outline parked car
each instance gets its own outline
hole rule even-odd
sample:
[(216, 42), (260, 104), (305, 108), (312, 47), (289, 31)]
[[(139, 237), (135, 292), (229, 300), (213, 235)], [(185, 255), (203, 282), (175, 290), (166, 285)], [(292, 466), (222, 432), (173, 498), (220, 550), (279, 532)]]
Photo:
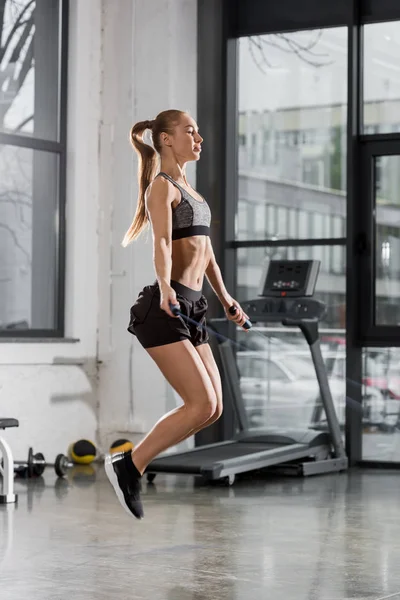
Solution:
[[(240, 388), (251, 427), (278, 426), (276, 427), (296, 427), (323, 426), (326, 421), (319, 392), (319, 388), (313, 364), (309, 355), (298, 351), (282, 353), (244, 351), (237, 353), (237, 361), (240, 378)], [(363, 421), (373, 426), (383, 424), (385, 407), (383, 396), (376, 388), (365, 386), (363, 393)], [(346, 403), (346, 380), (332, 373), (329, 378), (331, 392), (340, 425), (344, 427)]]
[[(362, 381), (364, 390), (368, 391), (373, 389), (378, 390), (382, 397), (384, 403), (383, 418), (379, 425), (380, 429), (390, 431), (394, 429), (398, 424), (400, 419), (400, 375), (397, 360), (390, 364), (384, 358), (379, 352), (368, 353), (363, 356), (363, 374)], [(345, 380), (346, 376), (346, 357), (343, 352), (339, 352), (334, 355), (329, 355), (326, 361), (329, 369), (333, 376)], [(369, 403), (365, 401), (364, 406), (364, 414), (370, 409)], [(366, 391), (362, 393), (365, 400)], [(365, 422), (367, 421), (367, 414), (365, 414)]]
[[(367, 348), (363, 350), (362, 363), (362, 383), (369, 388), (375, 388), (380, 391), (385, 402), (384, 421), (381, 425), (381, 429), (388, 431), (393, 431), (400, 428), (400, 348), (394, 347), (388, 348)], [(331, 349), (335, 348), (338, 352), (334, 360), (334, 373), (338, 376), (344, 378), (346, 370), (345, 363), (346, 362), (345, 353), (346, 340), (344, 336), (321, 333), (321, 345)]]

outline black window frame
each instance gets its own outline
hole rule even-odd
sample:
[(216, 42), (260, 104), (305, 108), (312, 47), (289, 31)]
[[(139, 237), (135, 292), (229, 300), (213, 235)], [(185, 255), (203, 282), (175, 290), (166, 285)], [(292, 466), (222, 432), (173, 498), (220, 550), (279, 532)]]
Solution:
[(67, 97), (68, 55), (68, 38), (69, 0), (59, 0), (60, 21), (59, 44), (56, 50), (59, 54), (58, 90), (59, 98), (58, 141), (54, 141), (27, 135), (10, 134), (5, 132), (0, 132), (0, 145), (6, 145), (56, 154), (58, 158), (58, 212), (56, 244), (55, 310), (56, 320), (54, 328), (38, 329), (0, 329), (0, 343), (11, 340), (20, 341), (24, 339), (31, 341), (38, 339), (65, 338), (65, 267), (66, 245), (66, 172), (67, 150)]

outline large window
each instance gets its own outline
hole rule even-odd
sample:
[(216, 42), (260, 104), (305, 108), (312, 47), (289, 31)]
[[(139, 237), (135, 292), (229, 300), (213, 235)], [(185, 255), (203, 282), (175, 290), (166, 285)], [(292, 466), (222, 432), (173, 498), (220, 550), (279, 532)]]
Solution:
[(0, 259), (0, 337), (29, 336), (63, 336), (63, 281), (64, 231), (65, 131), (66, 37), (67, 4), (61, 0), (4, 0), (0, 12)]
[[(236, 251), (236, 294), (239, 299), (257, 298), (264, 263), (269, 260), (321, 260), (321, 265), (315, 296), (325, 303), (328, 309), (319, 330), (325, 343), (324, 356), (329, 364), (334, 401), (341, 426), (345, 424), (346, 386), (344, 374), (337, 371), (346, 358), (345, 330), (346, 282), (346, 256), (345, 247), (346, 225), (347, 97), (347, 28), (339, 27), (244, 37), (238, 40), (238, 186), (234, 247)], [(255, 426), (326, 427), (326, 421), (308, 348), (300, 332), (284, 328), (279, 323), (274, 326), (257, 324), (270, 341), (263, 347), (260, 337), (241, 336), (249, 348), (238, 354), (242, 393), (250, 422)]]
[[(254, 328), (263, 336), (237, 333), (240, 350), (237, 354), (241, 389), (249, 421), (252, 426), (263, 427), (275, 426), (284, 427), (326, 427), (326, 419), (319, 394), (318, 385), (307, 344), (298, 328), (283, 327), (278, 323), (272, 324), (255, 324)], [(321, 268), (314, 296), (327, 305), (326, 315), (320, 325), (323, 355), (326, 360), (335, 404), (341, 427), (345, 424), (346, 384), (343, 368), (346, 356), (345, 329), (345, 246), (275, 246), (274, 247), (252, 248), (241, 247), (237, 251), (237, 298), (249, 300), (257, 297), (264, 264), (267, 260), (302, 260), (315, 259), (321, 261)]]
[(400, 47), (399, 43), (400, 23), (396, 21), (387, 23), (377, 23), (365, 25), (363, 29), (364, 37), (364, 59), (363, 64), (364, 92), (363, 121), (365, 134), (388, 133), (400, 132)]
[(236, 236), (237, 240), (260, 239), (296, 239), (344, 237), (345, 233), (346, 205), (347, 85), (347, 28), (341, 27), (245, 37), (239, 39), (238, 149), (239, 191)]
[[(328, 310), (322, 326), (329, 356), (325, 353), (330, 376), (341, 380), (339, 423), (344, 427), (349, 461), (372, 460), (400, 461), (395, 436), (386, 433), (400, 429), (397, 409), (396, 364), (400, 342), (400, 219), (400, 160), (400, 3), (396, 0), (339, 0), (330, 3), (311, 0), (282, 0), (274, 2), (240, 0), (226, 4), (226, 17), (220, 29), (225, 52), (212, 65), (209, 48), (221, 47), (216, 27), (213, 40), (208, 29), (201, 46), (201, 90), (199, 107), (202, 119), (212, 121), (213, 142), (212, 159), (200, 168), (201, 180), (219, 211), (214, 226), (226, 243), (223, 254), (224, 274), (239, 300), (257, 295), (262, 266), (268, 258), (317, 258), (322, 261), (316, 294), (326, 302)], [(267, 406), (284, 406), (279, 397), (283, 384), (271, 362), (265, 369), (251, 355), (241, 362), (248, 403), (255, 408), (255, 420), (268, 421), (275, 418)], [(286, 328), (266, 332), (272, 358), (298, 349), (296, 339)], [(243, 334), (251, 351), (264, 350), (262, 338)], [(226, 168), (223, 190), (215, 186), (217, 169)], [(230, 428), (231, 417), (228, 406), (223, 418)], [(225, 147), (220, 141), (227, 114)], [(211, 7), (200, 9), (204, 24)], [(303, 382), (294, 378), (299, 398)], [(308, 410), (301, 416), (310, 423)], [(276, 395), (268, 393), (276, 383)], [(302, 407), (309, 408), (306, 395)], [(218, 22), (217, 9), (212, 14)]]

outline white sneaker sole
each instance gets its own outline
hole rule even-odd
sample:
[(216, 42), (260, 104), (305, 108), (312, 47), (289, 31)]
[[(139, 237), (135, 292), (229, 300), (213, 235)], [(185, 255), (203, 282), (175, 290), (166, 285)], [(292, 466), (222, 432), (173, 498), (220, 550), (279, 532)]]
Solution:
[(124, 495), (123, 495), (122, 491), (119, 486), (117, 477), (114, 470), (112, 462), (112, 455), (108, 454), (105, 458), (105, 470), (108, 478), (110, 482), (113, 487), (116, 494), (121, 505), (124, 509), (129, 515), (131, 517), (137, 518), (129, 509), (125, 501)]

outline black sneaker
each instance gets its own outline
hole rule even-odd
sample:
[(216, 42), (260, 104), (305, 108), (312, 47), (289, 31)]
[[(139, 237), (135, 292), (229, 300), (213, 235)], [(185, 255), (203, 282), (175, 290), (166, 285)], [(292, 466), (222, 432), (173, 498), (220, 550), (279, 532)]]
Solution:
[(127, 511), (129, 515), (134, 515), (137, 519), (142, 519), (144, 515), (142, 503), (140, 498), (141, 478), (140, 474), (133, 463), (131, 457), (131, 451), (123, 453), (107, 454), (105, 460), (105, 471), (112, 485), (123, 508)]

